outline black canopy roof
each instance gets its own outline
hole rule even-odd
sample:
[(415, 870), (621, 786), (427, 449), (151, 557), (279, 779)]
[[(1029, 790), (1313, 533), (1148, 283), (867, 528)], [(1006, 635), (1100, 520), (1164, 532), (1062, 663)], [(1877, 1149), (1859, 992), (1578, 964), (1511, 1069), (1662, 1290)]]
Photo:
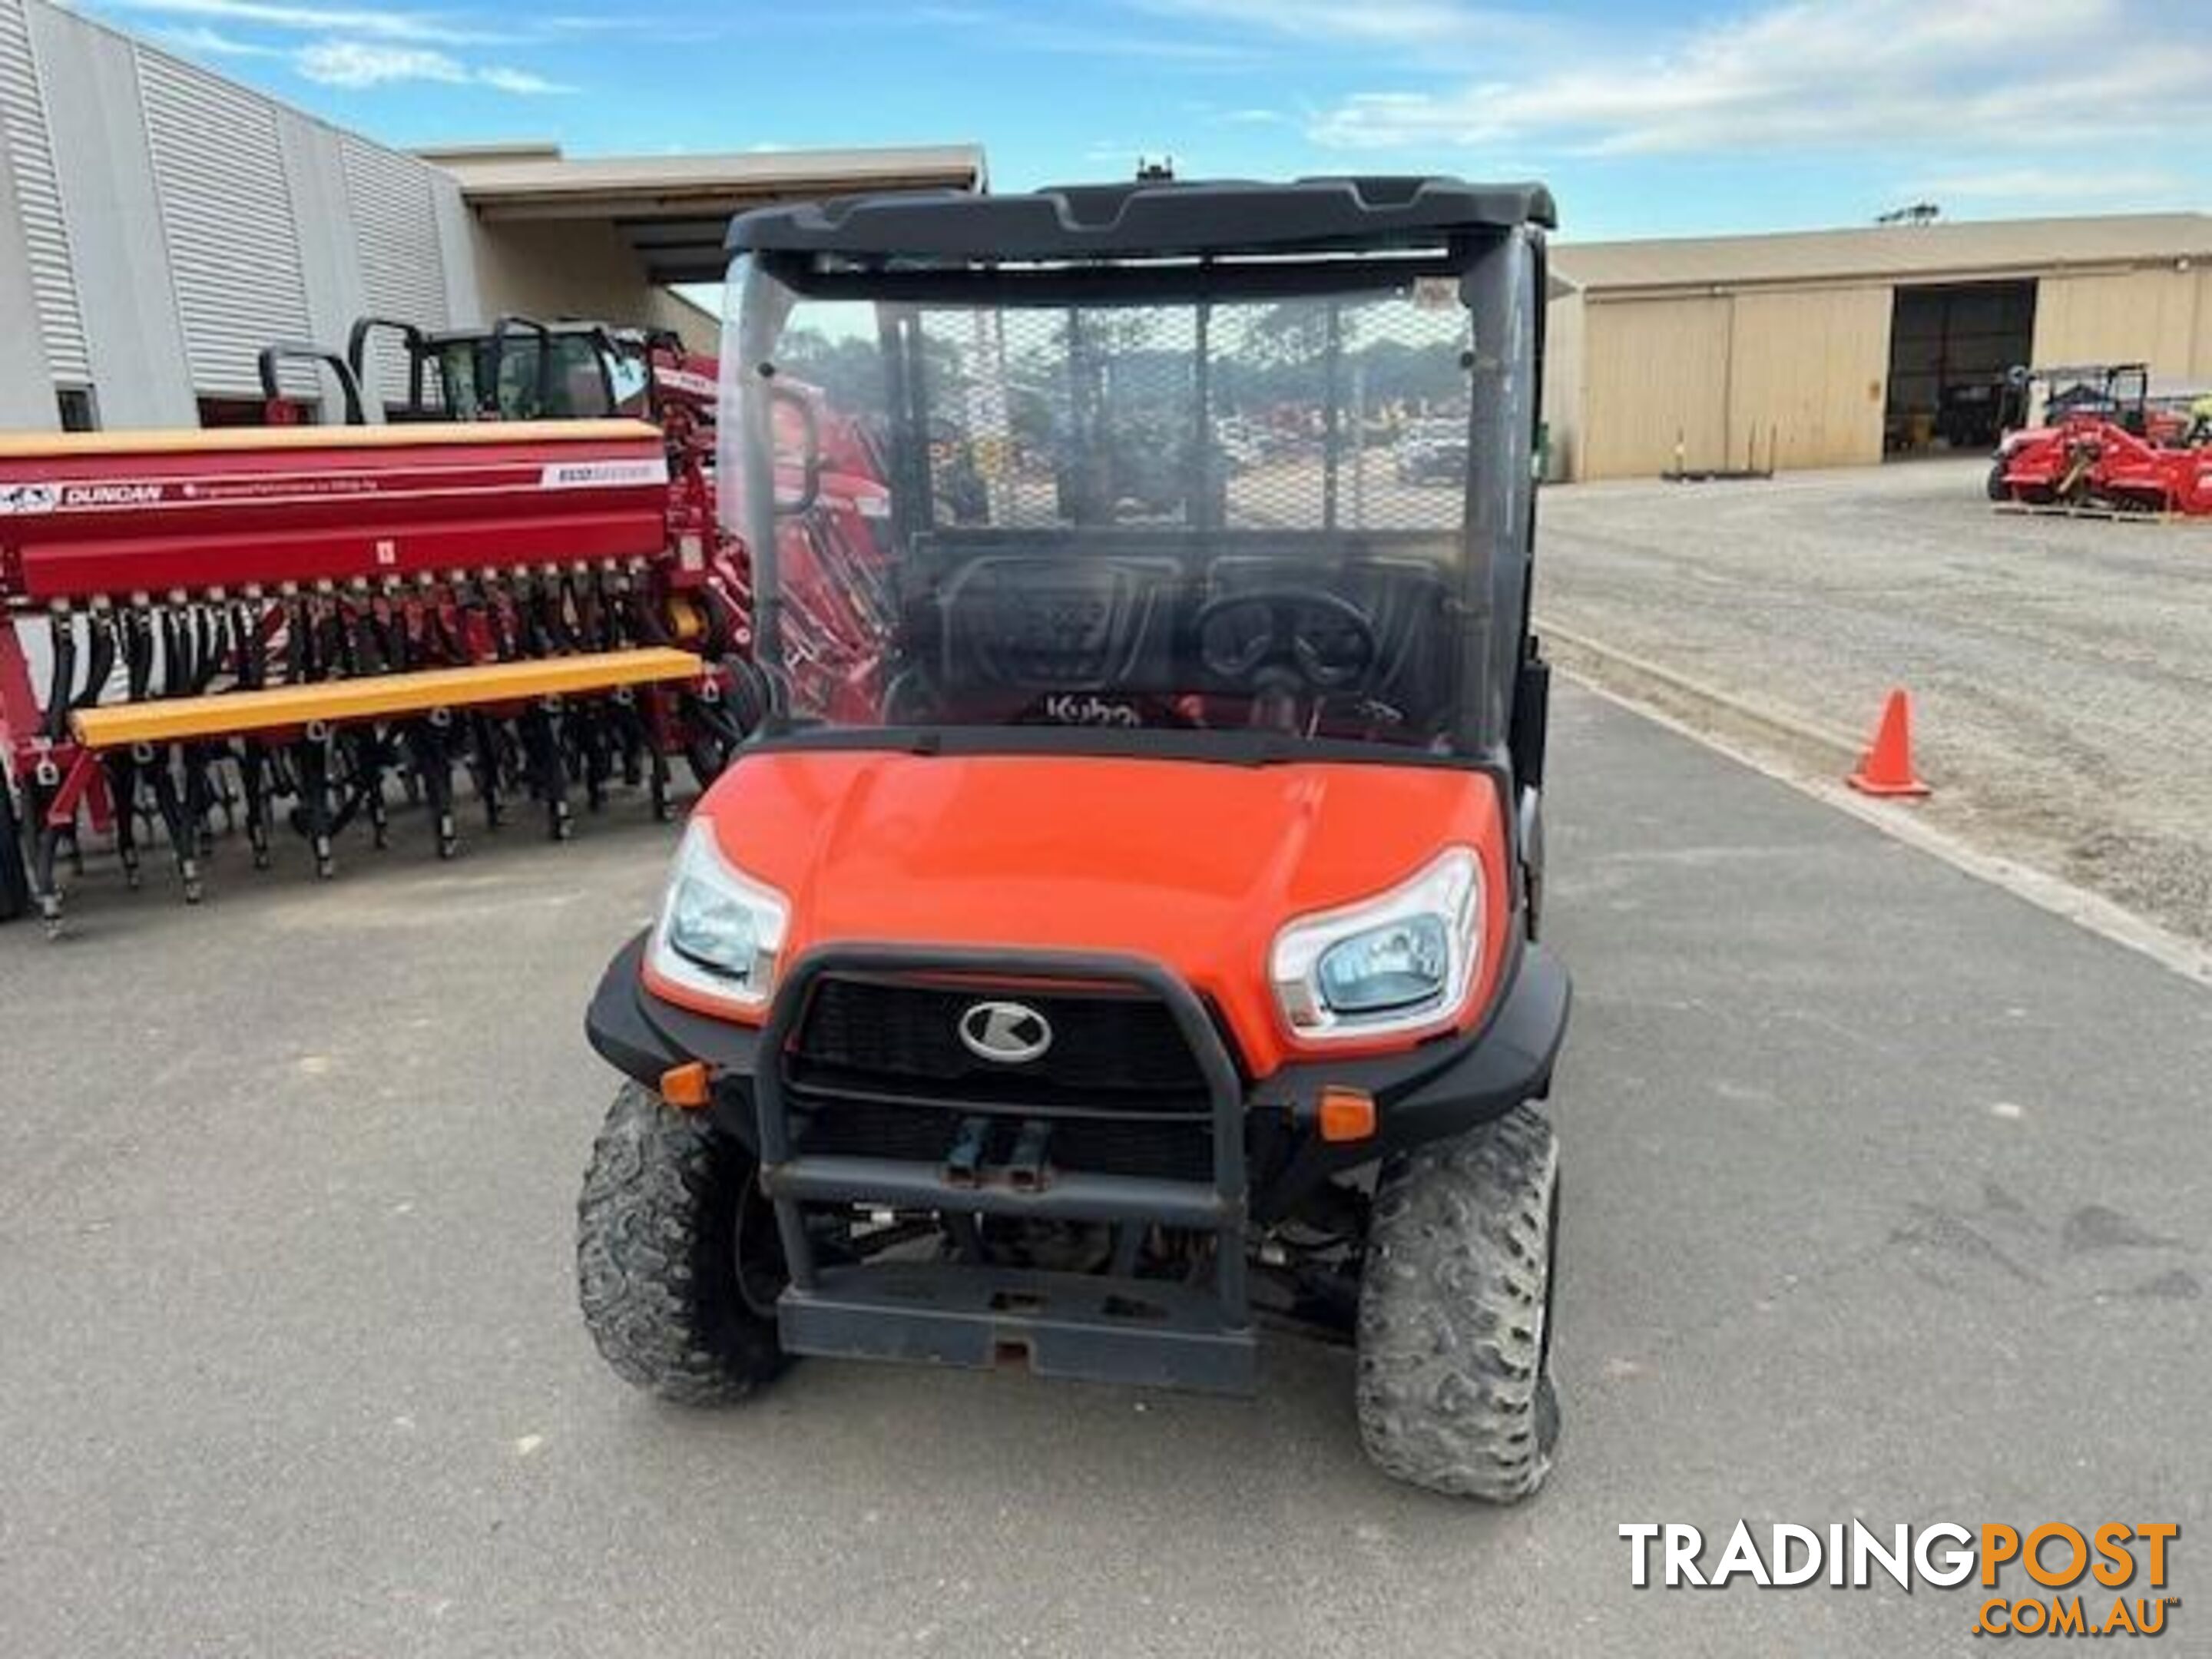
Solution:
[(1478, 184), (1442, 176), (1315, 177), (1282, 184), (1234, 180), (1165, 181), (1054, 187), (1029, 193), (982, 196), (954, 191), (900, 192), (776, 206), (740, 214), (731, 223), (726, 245), (732, 253), (757, 251), (953, 260), (1013, 259), (1276, 252), (1356, 245), (1426, 244), (1457, 234), (1556, 223), (1553, 198), (1540, 183)]

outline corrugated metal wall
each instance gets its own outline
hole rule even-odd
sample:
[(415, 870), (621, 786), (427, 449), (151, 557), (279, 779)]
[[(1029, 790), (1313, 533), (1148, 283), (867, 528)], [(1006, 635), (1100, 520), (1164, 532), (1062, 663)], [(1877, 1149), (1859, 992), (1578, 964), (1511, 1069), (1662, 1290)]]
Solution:
[(76, 285), (101, 420), (112, 428), (190, 426), (197, 418), (183, 334), (172, 291), (159, 195), (145, 135), (136, 48), (129, 39), (48, 5), (32, 3), (27, 11), (63, 200), (68, 217)]
[[(40, 0), (0, 0), (0, 289), (11, 316), (33, 313), (37, 327), (0, 346), (0, 420), (52, 424), (53, 383), (93, 386), (107, 425), (179, 424), (196, 419), (195, 397), (258, 397), (258, 350), (280, 337), (341, 347), (353, 318), (371, 310), (441, 327), (480, 312), (467, 212), (453, 179), (422, 161), (372, 143)], [(307, 368), (287, 372), (287, 392), (330, 399), (330, 390)]]
[(201, 393), (253, 396), (259, 392), (256, 365), (260, 349), (275, 340), (304, 340), (312, 331), (294, 217), (274, 112), (267, 101), (217, 78), (143, 50), (138, 53), (139, 80), (174, 291), (194, 386)]
[(0, 146), (9, 170), (46, 364), (56, 383), (82, 385), (90, 378), (85, 335), (75, 285), (67, 227), (47, 125), (45, 96), (38, 76), (23, 0), (0, 0)]
[[(345, 135), (340, 138), (343, 172), (365, 292), (368, 313), (441, 330), (450, 325), (439, 216), (429, 173), (421, 163)], [(398, 339), (387, 331), (377, 343), (372, 385), (364, 389), (371, 402), (404, 398), (407, 357)]]

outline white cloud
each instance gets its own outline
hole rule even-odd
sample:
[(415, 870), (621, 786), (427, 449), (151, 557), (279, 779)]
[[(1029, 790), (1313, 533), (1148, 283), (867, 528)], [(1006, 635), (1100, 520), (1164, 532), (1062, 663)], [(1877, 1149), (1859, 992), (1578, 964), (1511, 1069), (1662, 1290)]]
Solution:
[(1306, 40), (1426, 49), (1449, 45), (1494, 46), (1503, 40), (1525, 41), (1551, 28), (1551, 21), (1533, 11), (1455, 3), (1455, 0), (1132, 0), (1137, 9), (1245, 33), (1272, 31)]
[(2128, 167), (2067, 168), (2030, 165), (1995, 170), (1943, 173), (1922, 179), (1905, 186), (1906, 194), (1942, 199), (2063, 204), (2109, 204), (2133, 200), (2170, 199), (2187, 191), (2190, 180), (2177, 172), (2155, 168)]
[(400, 9), (293, 3), (290, 0), (105, 0), (111, 9), (348, 37), (441, 45), (483, 43), (504, 37), (461, 27), (434, 14)]
[(562, 93), (574, 89), (529, 72), (502, 66), (471, 67), (444, 52), (421, 46), (336, 40), (312, 43), (293, 54), (294, 67), (304, 79), (346, 89), (361, 89), (393, 82), (416, 82), (480, 85), (511, 94), (526, 95)]
[[(194, 20), (157, 30), (157, 37), (177, 51), (205, 57), (287, 58), (300, 76), (320, 84), (355, 90), (407, 81), (475, 85), (514, 95), (545, 95), (577, 90), (534, 71), (504, 64), (477, 65), (456, 57), (449, 48), (496, 43), (512, 45), (532, 29), (491, 33), (433, 11), (301, 0), (102, 0), (111, 9), (152, 16)], [(297, 46), (281, 44), (283, 34), (307, 33), (324, 37)], [(277, 43), (239, 33), (277, 36)], [(556, 20), (564, 27), (579, 20)]]
[(459, 84), (471, 78), (464, 65), (447, 53), (425, 48), (339, 40), (318, 42), (301, 49), (295, 56), (295, 66), (303, 77), (322, 84), (356, 89), (399, 81), (428, 81)]
[[(2177, 129), (2176, 111), (2201, 107), (2212, 95), (2212, 43), (2161, 26), (2156, 0), (1774, 0), (1741, 15), (1708, 21), (1660, 42), (1626, 46), (1594, 35), (1520, 80), (1487, 72), (1449, 91), (1392, 87), (1345, 98), (1310, 123), (1310, 137), (1329, 148), (1477, 149), (1532, 139), (1592, 155), (1832, 149), (2036, 149), (2071, 142), (2114, 143)], [(1219, 9), (1243, 7), (1247, 0), (1167, 0)]]
[(566, 94), (579, 90), (575, 86), (554, 81), (532, 72), (504, 66), (495, 65), (475, 70), (473, 79), (477, 82), (498, 90), (518, 95)]
[(1202, 39), (1111, 18), (1100, 9), (1068, 8), (1066, 14), (1054, 17), (1045, 5), (1000, 9), (967, 4), (932, 3), (916, 8), (909, 16), (928, 23), (987, 36), (994, 48), (1094, 58), (1128, 58), (1182, 66), (1193, 70), (1222, 70), (1254, 66), (1263, 56), (1246, 30), (1235, 40)]
[(237, 58), (282, 56), (277, 48), (236, 38), (204, 26), (156, 29), (153, 37), (167, 49), (190, 55)]

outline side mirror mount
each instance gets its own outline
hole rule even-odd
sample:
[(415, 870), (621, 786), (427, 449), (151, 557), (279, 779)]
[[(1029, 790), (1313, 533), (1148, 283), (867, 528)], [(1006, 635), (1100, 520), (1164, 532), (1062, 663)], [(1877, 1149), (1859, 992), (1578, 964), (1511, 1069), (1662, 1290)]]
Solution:
[[(811, 510), (818, 499), (823, 462), (817, 413), (811, 398), (788, 387), (770, 384), (769, 393), (771, 406), (776, 480), (774, 505), (777, 516), (793, 516)], [(799, 444), (796, 464), (799, 477), (795, 489), (787, 485), (786, 476), (788, 467), (783, 441), (787, 411), (794, 422)]]

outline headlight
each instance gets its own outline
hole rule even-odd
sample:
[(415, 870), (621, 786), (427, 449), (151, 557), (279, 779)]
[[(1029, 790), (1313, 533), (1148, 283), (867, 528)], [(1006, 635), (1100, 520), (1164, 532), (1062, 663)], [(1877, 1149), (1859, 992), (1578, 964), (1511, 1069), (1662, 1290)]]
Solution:
[(708, 822), (695, 818), (678, 850), (652, 940), (648, 958), (657, 976), (683, 989), (749, 1011), (764, 1006), (773, 988), (775, 967), (789, 919), (789, 906), (782, 894), (734, 869), (721, 856)]
[(1480, 861), (1472, 849), (1454, 847), (1401, 886), (1370, 900), (1297, 920), (1278, 934), (1271, 955), (1271, 975), (1282, 1012), (1294, 1032), (1310, 1039), (1366, 1036), (1434, 1024), (1456, 1012), (1466, 997), (1480, 959), (1482, 898)]

